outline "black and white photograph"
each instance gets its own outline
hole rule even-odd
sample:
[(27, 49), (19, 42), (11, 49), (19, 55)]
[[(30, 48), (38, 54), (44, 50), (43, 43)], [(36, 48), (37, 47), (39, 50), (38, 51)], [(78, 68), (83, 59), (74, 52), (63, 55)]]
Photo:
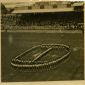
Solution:
[(58, 81), (63, 81), (84, 80), (84, 1), (49, 1), (44, 1), (40, 0), (42, 1), (34, 1), (24, 2), (26, 1), (20, 2), (2, 2), (0, 3), (1, 7), (0, 9), (1, 11), (1, 15), (0, 13), (1, 19), (1, 82), (29, 82)]

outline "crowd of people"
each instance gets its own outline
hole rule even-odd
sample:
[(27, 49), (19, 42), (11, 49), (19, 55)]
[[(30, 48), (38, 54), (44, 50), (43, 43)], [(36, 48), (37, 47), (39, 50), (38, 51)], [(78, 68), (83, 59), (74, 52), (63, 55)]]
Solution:
[(44, 29), (51, 30), (49, 29), (53, 29), (57, 30), (55, 29), (71, 30), (79, 30), (84, 28), (84, 22), (83, 18), (82, 13), (77, 13), (79, 14), (74, 13), (58, 14), (56, 13), (52, 14), (48, 13), (50, 14), (29, 14), (15, 15), (8, 15), (2, 16), (1, 21), (2, 29), (22, 29), (20, 30), (24, 29), (26, 30), (29, 29), (27, 30), (34, 29), (32, 30), (41, 29), (43, 30)]
[[(15, 57), (15, 58), (12, 59), (11, 64), (13, 67), (19, 69), (23, 71), (33, 72), (46, 70), (50, 70), (55, 68), (59, 61), (60, 62), (62, 60), (63, 60), (67, 57), (69, 56), (70, 52), (70, 50), (68, 46), (63, 44), (43, 44), (41, 45), (32, 47), (32, 48), (22, 53), (22, 56), (20, 53), (20, 55)], [(34, 57), (34, 52), (33, 52), (30, 60), (28, 57), (28, 60), (24, 60), (22, 57), (26, 58), (25, 57), (25, 55), (29, 53), (29, 57), (30, 55), (30, 53), (29, 52), (34, 50), (35, 49), (38, 48), (39, 49), (47, 49), (43, 51), (45, 52), (42, 52), (41, 54)], [(33, 60), (32, 58), (33, 56)]]

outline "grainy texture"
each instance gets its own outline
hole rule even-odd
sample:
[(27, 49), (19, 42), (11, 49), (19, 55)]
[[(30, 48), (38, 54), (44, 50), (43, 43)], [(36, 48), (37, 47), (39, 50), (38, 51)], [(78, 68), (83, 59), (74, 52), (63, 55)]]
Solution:
[[(84, 75), (84, 56), (83, 58), (84, 54), (84, 47), (83, 43), (84, 45), (83, 34), (81, 33), (61, 33), (63, 34), (59, 33), (39, 33), (41, 34), (33, 33), (4, 33), (6, 32), (2, 33), (2, 37), (1, 41), (2, 49), (1, 47), (2, 53), (2, 81), (32, 81), (40, 81), (57, 80), (79, 80), (83, 79)], [(47, 71), (40, 73), (39, 72), (33, 73), (24, 72), (14, 71), (15, 70), (11, 68), (10, 62), (11, 58), (16, 56), (29, 48), (31, 48), (31, 47), (39, 44), (43, 44), (46, 43), (51, 43), (49, 44), (54, 43), (61, 43), (66, 44), (70, 46), (72, 51), (70, 56), (69, 59), (57, 65), (57, 68), (53, 70)], [(9, 39), (10, 35), (13, 39), (13, 41), (10, 45)]]
[[(1, 3), (1, 81), (4, 82), (19, 82), (38, 81), (48, 81), (73, 80), (83, 80), (84, 78), (84, 2), (76, 2), (78, 1), (72, 2), (68, 1), (68, 2), (63, 1), (59, 1), (53, 2), (54, 1), (51, 1), (47, 2), (43, 2), (25, 3), (27, 2), (19, 3)], [(36, 72), (27, 72), (19, 71), (18, 68), (15, 72), (15, 70), (11, 65), (11, 59), (17, 56), (27, 50), (33, 47), (42, 44), (64, 44), (70, 47), (71, 51), (71, 53), (68, 58), (57, 64), (55, 69), (54, 69), (48, 71)], [(53, 50), (52, 50), (41, 59), (45, 60), (43, 58), (55, 53), (57, 54), (58, 53)], [(59, 51), (59, 55), (63, 54), (63, 50)], [(40, 53), (40, 56), (39, 55), (36, 59), (37, 62), (38, 58), (43, 54)], [(28, 54), (27, 56), (26, 54), (26, 60), (27, 58)]]

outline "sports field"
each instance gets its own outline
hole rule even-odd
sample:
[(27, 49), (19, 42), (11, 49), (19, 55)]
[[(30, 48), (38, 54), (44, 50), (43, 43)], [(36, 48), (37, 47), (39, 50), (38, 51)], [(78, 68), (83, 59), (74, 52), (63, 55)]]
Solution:
[[(84, 39), (83, 39), (84, 37), (82, 33), (36, 33), (20, 32), (2, 32), (1, 35), (1, 75), (2, 79), (1, 77), (2, 82), (18, 82), (23, 81), (21, 82), (28, 81), (49, 81), (66, 80), (80, 80), (84, 79)], [(15, 71), (11, 66), (10, 62), (13, 56), (14, 57), (15, 57), (26, 50), (32, 47), (33, 46), (38, 45), (41, 44), (65, 44), (69, 46), (70, 46), (71, 50), (71, 54), (70, 54), (69, 58), (68, 58), (65, 60), (61, 62), (57, 65), (55, 69), (49, 71), (37, 72), (32, 73), (26, 72)]]

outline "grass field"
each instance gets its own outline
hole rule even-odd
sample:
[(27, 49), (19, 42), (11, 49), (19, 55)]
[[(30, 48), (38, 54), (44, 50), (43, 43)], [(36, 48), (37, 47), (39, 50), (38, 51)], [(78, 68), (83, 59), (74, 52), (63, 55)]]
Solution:
[[(84, 79), (84, 41), (83, 37), (84, 38), (82, 33), (35, 33), (19, 32), (20, 33), (16, 32), (2, 32), (1, 35), (1, 75), (2, 79), (1, 77), (2, 82), (13, 82), (17, 81), (15, 82), (26, 81), (49, 81), (66, 80), (80, 80)], [(32, 73), (26, 72), (15, 71), (11, 66), (10, 62), (12, 57), (14, 57), (18, 55), (24, 51), (32, 47), (33, 46), (41, 44), (52, 44), (50, 43), (57, 44), (64, 44), (69, 45), (71, 49), (71, 53), (68, 59), (65, 60), (61, 62), (57, 65), (55, 69), (48, 71)]]

